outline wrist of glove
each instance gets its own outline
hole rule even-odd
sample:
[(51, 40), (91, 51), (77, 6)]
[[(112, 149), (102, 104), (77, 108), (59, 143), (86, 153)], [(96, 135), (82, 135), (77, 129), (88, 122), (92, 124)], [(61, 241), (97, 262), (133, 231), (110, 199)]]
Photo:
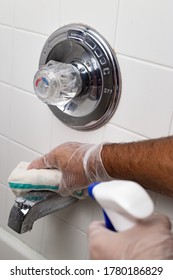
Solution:
[(84, 198), (88, 195), (87, 188), (92, 182), (97, 182), (108, 181), (113, 179), (108, 174), (103, 164), (101, 155), (104, 144), (94, 145), (89, 144), (73, 143), (67, 143), (67, 149), (74, 150), (67, 162), (64, 169), (61, 165), (60, 169), (62, 172), (62, 180), (60, 184), (60, 194), (63, 196), (72, 195), (80, 199)]
[(60, 165), (60, 169), (63, 175), (62, 180), (60, 184), (60, 194), (63, 196), (72, 195), (80, 199), (85, 198), (88, 194), (87, 189), (88, 185), (94, 182), (108, 181), (114, 179), (109, 176), (103, 164), (101, 155), (104, 144), (94, 145), (90, 144), (72, 143), (67, 143), (67, 148), (73, 150), (73, 152), (70, 157), (66, 163), (66, 168), (62, 168)]
[(85, 173), (89, 181), (92, 182), (98, 181), (99, 182), (104, 181), (108, 181), (113, 179), (113, 178), (109, 176), (103, 164), (101, 155), (104, 144), (100, 144), (98, 145), (92, 145), (86, 152), (83, 159), (83, 167), (85, 171)]
[(89, 184), (96, 181), (98, 182), (111, 180), (113, 179), (107, 173), (104, 167), (101, 156), (102, 150), (104, 144), (94, 145), (90, 144), (86, 144), (74, 142), (69, 142), (58, 146), (52, 150), (47, 154), (43, 157), (34, 161), (30, 164), (29, 168), (55, 168), (62, 172), (62, 176), (61, 180), (59, 184), (59, 188), (58, 192), (63, 196), (71, 195), (76, 196), (79, 198), (83, 198), (87, 196), (87, 188)]

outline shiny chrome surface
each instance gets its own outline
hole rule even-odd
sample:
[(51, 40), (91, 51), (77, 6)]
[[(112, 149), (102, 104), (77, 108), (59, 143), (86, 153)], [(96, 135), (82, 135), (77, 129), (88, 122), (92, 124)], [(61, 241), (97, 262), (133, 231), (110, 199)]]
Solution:
[(39, 63), (39, 69), (41, 67), (51, 60), (72, 64), (78, 68), (82, 79), (83, 84), (81, 92), (75, 97), (71, 99), (68, 103), (63, 106), (58, 104), (56, 106), (52, 105), (48, 105), (52, 111), (62, 122), (71, 127), (78, 130), (91, 130), (99, 127), (108, 121), (114, 113), (117, 107), (120, 96), (121, 88), (121, 80), (119, 68), (115, 53), (114, 52), (108, 43), (98, 32), (91, 28), (91, 27), (79, 24), (69, 24), (59, 29), (49, 36), (42, 50)]
[(83, 85), (80, 73), (78, 69), (74, 65), (67, 63), (62, 63), (54, 60), (50, 60), (50, 61), (39, 69), (35, 74), (33, 83), (34, 87), (35, 93), (39, 99), (48, 104), (53, 105), (60, 107), (64, 106), (75, 97), (80, 93)]
[(34, 191), (26, 194), (23, 196), (15, 198), (15, 202), (10, 212), (8, 223), (8, 226), (16, 232), (21, 234), (26, 232), (32, 229), (33, 225), (34, 222), (40, 218), (59, 210), (60, 210), (78, 201), (78, 199), (70, 196), (63, 197), (56, 193), (48, 191), (44, 191), (34, 192)]

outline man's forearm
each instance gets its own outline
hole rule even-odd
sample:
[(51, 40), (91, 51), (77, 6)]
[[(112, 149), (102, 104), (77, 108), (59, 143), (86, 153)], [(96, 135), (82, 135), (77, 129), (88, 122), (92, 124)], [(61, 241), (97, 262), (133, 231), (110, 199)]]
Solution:
[(168, 138), (163, 138), (143, 141), (130, 143), (120, 144), (107, 144), (103, 146), (102, 153), (102, 160), (106, 170), (109, 175), (114, 178), (119, 179), (132, 180), (137, 182), (146, 188), (150, 189), (154, 191), (173, 196), (173, 137), (166, 137)]

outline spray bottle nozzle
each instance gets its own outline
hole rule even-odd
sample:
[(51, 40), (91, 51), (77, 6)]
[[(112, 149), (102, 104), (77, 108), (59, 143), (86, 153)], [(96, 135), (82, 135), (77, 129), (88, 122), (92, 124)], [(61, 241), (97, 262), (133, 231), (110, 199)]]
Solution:
[(154, 206), (153, 202), (148, 194), (140, 185), (136, 183), (131, 181), (118, 180), (114, 180), (109, 182), (104, 182), (98, 183), (98, 182), (91, 184), (88, 188), (88, 192), (91, 198), (95, 199), (102, 208), (104, 212), (106, 227), (113, 230), (122, 231), (128, 229), (132, 227), (140, 220), (145, 219), (149, 217), (153, 214), (154, 210)]

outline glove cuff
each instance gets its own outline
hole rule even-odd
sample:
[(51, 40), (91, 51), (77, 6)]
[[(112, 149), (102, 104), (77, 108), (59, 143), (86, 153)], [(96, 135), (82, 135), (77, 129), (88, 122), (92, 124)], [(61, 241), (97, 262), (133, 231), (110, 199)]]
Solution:
[(91, 146), (87, 151), (83, 159), (83, 165), (85, 172), (86, 175), (89, 181), (91, 182), (100, 181), (98, 182), (104, 181), (108, 181), (113, 180), (113, 178), (109, 176), (104, 166), (102, 161), (101, 154), (103, 147), (103, 145), (106, 143), (101, 143), (103, 144), (95, 145)]

